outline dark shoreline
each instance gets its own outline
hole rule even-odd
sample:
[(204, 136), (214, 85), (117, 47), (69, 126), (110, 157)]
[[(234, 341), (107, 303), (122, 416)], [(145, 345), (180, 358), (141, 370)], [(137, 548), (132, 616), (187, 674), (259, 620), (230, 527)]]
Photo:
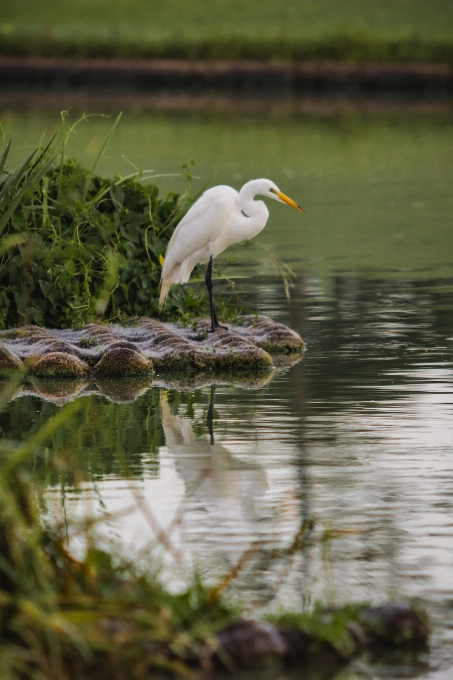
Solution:
[(238, 95), (243, 94), (259, 96), (264, 93), (277, 94), (308, 94), (320, 96), (327, 94), (366, 95), (399, 95), (439, 99), (453, 96), (453, 67), (446, 65), (369, 63), (311, 62), (284, 64), (255, 61), (211, 61), (100, 59), (67, 60), (56, 58), (36, 58), (1, 56), (0, 61), (0, 89), (9, 91), (32, 90), (58, 93), (83, 91), (89, 94), (105, 92), (124, 94), (183, 92), (193, 94), (209, 92)]
[(39, 89), (23, 89), (19, 90), (5, 89), (0, 90), (0, 115), (9, 111), (59, 112), (68, 108), (76, 112), (96, 111), (115, 116), (120, 111), (174, 115), (182, 114), (232, 116), (273, 116), (279, 119), (286, 118), (312, 117), (329, 119), (335, 117), (435, 116), (451, 118), (453, 111), (453, 97), (433, 98), (366, 96), (335, 94), (331, 96), (295, 95), (276, 96), (238, 95), (224, 95), (213, 93), (192, 94), (188, 93), (128, 93), (111, 91), (96, 94), (81, 90), (74, 92), (66, 91), (61, 93)]

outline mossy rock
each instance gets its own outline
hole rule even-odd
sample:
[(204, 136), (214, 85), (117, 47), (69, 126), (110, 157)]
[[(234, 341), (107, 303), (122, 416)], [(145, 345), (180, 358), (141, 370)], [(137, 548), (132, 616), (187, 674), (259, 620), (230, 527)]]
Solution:
[(19, 357), (13, 352), (3, 343), (0, 342), (0, 374), (9, 374), (16, 371), (21, 371), (23, 364)]
[(278, 354), (299, 353), (304, 351), (305, 347), (303, 340), (295, 331), (282, 324), (273, 321), (265, 316), (246, 315), (239, 319), (237, 330), (241, 332), (255, 344), (270, 354)]
[(117, 347), (108, 350), (95, 366), (94, 371), (95, 375), (130, 376), (142, 376), (151, 374), (153, 371), (153, 362), (142, 353), (129, 347)]
[[(88, 374), (93, 376), (108, 375), (117, 377), (149, 375), (154, 368), (161, 372), (195, 371), (199, 372), (240, 371), (251, 372), (270, 371), (283, 357), (300, 359), (303, 353), (295, 351), (304, 347), (299, 335), (290, 329), (265, 317), (248, 316), (240, 320), (240, 324), (211, 333), (209, 319), (199, 319), (196, 328), (163, 322), (146, 317), (134, 321), (134, 325), (106, 324), (90, 324), (80, 329), (45, 329), (35, 326), (27, 326), (9, 331), (0, 331), (0, 345), (5, 349), (0, 359), (0, 370), (17, 370), (24, 362), (27, 367), (33, 367), (34, 374), (49, 377), (75, 377)], [(276, 349), (275, 360), (263, 347)]]
[(165, 354), (154, 357), (154, 364), (157, 370), (172, 372), (195, 370), (205, 372), (213, 371), (217, 365), (214, 358), (211, 354), (198, 351), (188, 350), (186, 347), (182, 349), (176, 349), (170, 354)]
[(26, 330), (23, 328), (13, 328), (0, 331), (1, 338), (9, 340), (13, 340), (22, 338), (30, 336), (30, 330)]
[(32, 374), (38, 377), (49, 378), (73, 378), (82, 377), (87, 374), (88, 368), (82, 361), (73, 355), (62, 352), (51, 352), (43, 356), (36, 362), (32, 368)]
[(217, 367), (223, 369), (238, 370), (243, 369), (254, 370), (272, 369), (273, 365), (273, 359), (267, 352), (260, 348), (256, 347), (250, 347), (245, 350), (241, 349), (240, 351), (233, 349), (227, 352), (218, 354), (215, 362)]
[(371, 607), (363, 610), (360, 615), (359, 622), (365, 630), (370, 642), (379, 645), (402, 646), (425, 645), (429, 635), (429, 627), (419, 612), (406, 603), (388, 603), (388, 604), (376, 607)]

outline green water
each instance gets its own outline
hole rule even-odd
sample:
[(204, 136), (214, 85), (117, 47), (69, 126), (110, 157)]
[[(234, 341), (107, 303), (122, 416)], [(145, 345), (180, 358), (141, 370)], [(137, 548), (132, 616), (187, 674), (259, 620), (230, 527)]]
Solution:
[[(277, 254), (293, 262), (298, 269), (308, 269), (327, 275), (337, 272), (369, 272), (453, 276), (452, 218), (453, 208), (453, 127), (449, 118), (409, 117), (366, 118), (355, 116), (344, 116), (333, 119), (247, 117), (167, 114), (161, 115), (126, 113), (99, 166), (102, 174), (131, 173), (131, 163), (141, 169), (153, 169), (157, 174), (180, 173), (183, 162), (195, 161), (193, 172), (202, 179), (194, 182), (194, 188), (205, 183), (227, 183), (239, 188), (243, 182), (255, 177), (270, 177), (282, 190), (300, 203), (307, 213), (304, 217), (282, 205), (273, 204), (268, 225), (258, 242), (271, 246)], [(44, 133), (46, 138), (58, 129), (58, 115), (16, 114), (9, 112), (2, 117), (14, 139), (13, 155), (17, 160), (36, 144)], [(69, 144), (69, 151), (88, 165), (93, 162), (113, 119), (93, 118), (89, 122), (78, 127)], [(157, 180), (164, 190), (185, 189), (184, 177)], [(228, 256), (241, 257), (237, 249)]]
[[(433, 650), (427, 667), (383, 668), (384, 677), (416, 677), (445, 680), (452, 675), (453, 541), (453, 191), (453, 125), (443, 117), (340, 117), (333, 119), (138, 114), (127, 113), (101, 163), (103, 173), (130, 172), (123, 154), (135, 165), (162, 173), (180, 172), (181, 163), (196, 159), (194, 188), (208, 179), (238, 186), (251, 177), (268, 176), (307, 210), (306, 216), (272, 202), (269, 223), (253, 247), (227, 251), (236, 260), (224, 272), (242, 279), (246, 304), (298, 330), (308, 345), (303, 361), (266, 377), (255, 389), (245, 389), (236, 375), (216, 387), (213, 426), (215, 443), (211, 445), (206, 421), (211, 390), (207, 383), (183, 391), (162, 374), (148, 384), (118, 388), (80, 383), (57, 394), (44, 384), (22, 385), (0, 415), (3, 437), (19, 441), (41, 426), (66, 400), (80, 393), (84, 407), (33, 462), (33, 476), (46, 484), (44, 514), (72, 519), (90, 512), (100, 516), (133, 509), (104, 525), (102, 539), (142, 556), (157, 552), (165, 564), (164, 577), (175, 587), (195, 565), (209, 582), (219, 582), (253, 544), (257, 550), (229, 589), (229, 595), (251, 611), (310, 607), (316, 599), (333, 604), (345, 601), (413, 598), (427, 608), (434, 622)], [(18, 159), (43, 133), (50, 134), (56, 127), (54, 115), (7, 113)], [(95, 156), (110, 123), (94, 118), (72, 140), (71, 152), (89, 163)], [(159, 526), (165, 529), (182, 556), (176, 561), (161, 548), (139, 505), (146, 500)], [(273, 252), (292, 265), (296, 275), (289, 302), (269, 260)], [(313, 522), (312, 541), (295, 552), (288, 549), (303, 522)], [(185, 179), (176, 177), (159, 180), (164, 189), (185, 187)], [(54, 451), (64, 451), (66, 463), (56, 470), (51, 464)], [(341, 678), (375, 677), (376, 670), (357, 670)]]

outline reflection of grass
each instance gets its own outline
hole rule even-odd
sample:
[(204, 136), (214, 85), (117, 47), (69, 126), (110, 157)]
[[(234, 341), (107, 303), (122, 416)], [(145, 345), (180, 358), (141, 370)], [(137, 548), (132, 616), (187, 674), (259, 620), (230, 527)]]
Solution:
[(380, 59), (392, 61), (450, 61), (453, 53), (452, 6), (450, 0), (419, 0), (367, 2), (360, 0), (344, 0), (340, 3), (335, 0), (287, 0), (284, 4), (269, 0), (214, 2), (206, 11), (206, 4), (199, 0), (189, 3), (179, 0), (155, 0), (151, 5), (145, 0), (135, 0), (125, 3), (120, 0), (113, 0), (106, 5), (104, 0), (85, 2), (45, 0), (24, 0), (20, 3), (9, 3), (3, 8), (0, 28), (2, 32), (1, 51), (27, 54), (59, 54), (70, 57), (86, 55), (164, 56), (181, 58), (260, 58), (277, 57), (285, 59), (326, 58), (359, 60), (364, 59)]
[[(131, 403), (116, 403), (95, 395), (77, 398), (80, 408), (67, 424), (49, 437), (46, 443), (45, 456), (38, 453), (32, 458), (35, 484), (56, 485), (71, 488), (79, 482), (98, 480), (110, 475), (135, 478), (159, 469), (158, 448), (164, 444), (162, 428), (159, 415), (158, 390), (149, 390), (145, 396)], [(36, 401), (36, 397), (27, 396), (8, 404), (0, 415), (0, 430), (3, 437), (0, 442), (11, 441), (20, 442), (41, 429), (58, 411), (58, 407), (48, 401)], [(107, 394), (116, 389), (124, 396), (128, 388), (127, 381), (115, 386), (114, 381), (106, 380), (103, 386)], [(42, 381), (37, 386), (55, 390), (55, 384), (49, 385)], [(6, 393), (10, 384), (6, 381), (2, 386), (2, 394)], [(59, 467), (54, 465), (54, 458), (59, 459)], [(69, 381), (59, 381), (62, 387)], [(50, 395), (42, 390), (47, 400)]]
[(210, 591), (195, 583), (188, 592), (175, 596), (165, 591), (152, 576), (137, 573), (132, 565), (120, 562), (98, 548), (88, 524), (85, 535), (88, 548), (82, 560), (76, 560), (67, 550), (63, 535), (58, 528), (50, 530), (43, 526), (37, 506), (21, 473), (14, 467), (6, 476), (0, 473), (0, 542), (1, 554), (0, 577), (1, 654), (0, 666), (2, 678), (108, 678), (138, 678), (151, 677), (152, 673), (165, 670), (172, 675), (186, 675), (192, 660), (197, 658), (204, 641), (216, 628), (228, 622), (235, 612), (211, 597)]

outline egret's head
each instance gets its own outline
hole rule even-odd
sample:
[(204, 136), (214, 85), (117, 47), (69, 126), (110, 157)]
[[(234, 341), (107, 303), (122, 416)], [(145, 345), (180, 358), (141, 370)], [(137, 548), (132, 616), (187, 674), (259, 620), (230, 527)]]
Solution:
[(305, 212), (297, 203), (282, 192), (279, 189), (272, 181), (268, 180), (260, 180), (263, 184), (263, 188), (264, 190), (260, 192), (263, 195), (278, 201), (289, 205), (299, 211), (303, 213)]

